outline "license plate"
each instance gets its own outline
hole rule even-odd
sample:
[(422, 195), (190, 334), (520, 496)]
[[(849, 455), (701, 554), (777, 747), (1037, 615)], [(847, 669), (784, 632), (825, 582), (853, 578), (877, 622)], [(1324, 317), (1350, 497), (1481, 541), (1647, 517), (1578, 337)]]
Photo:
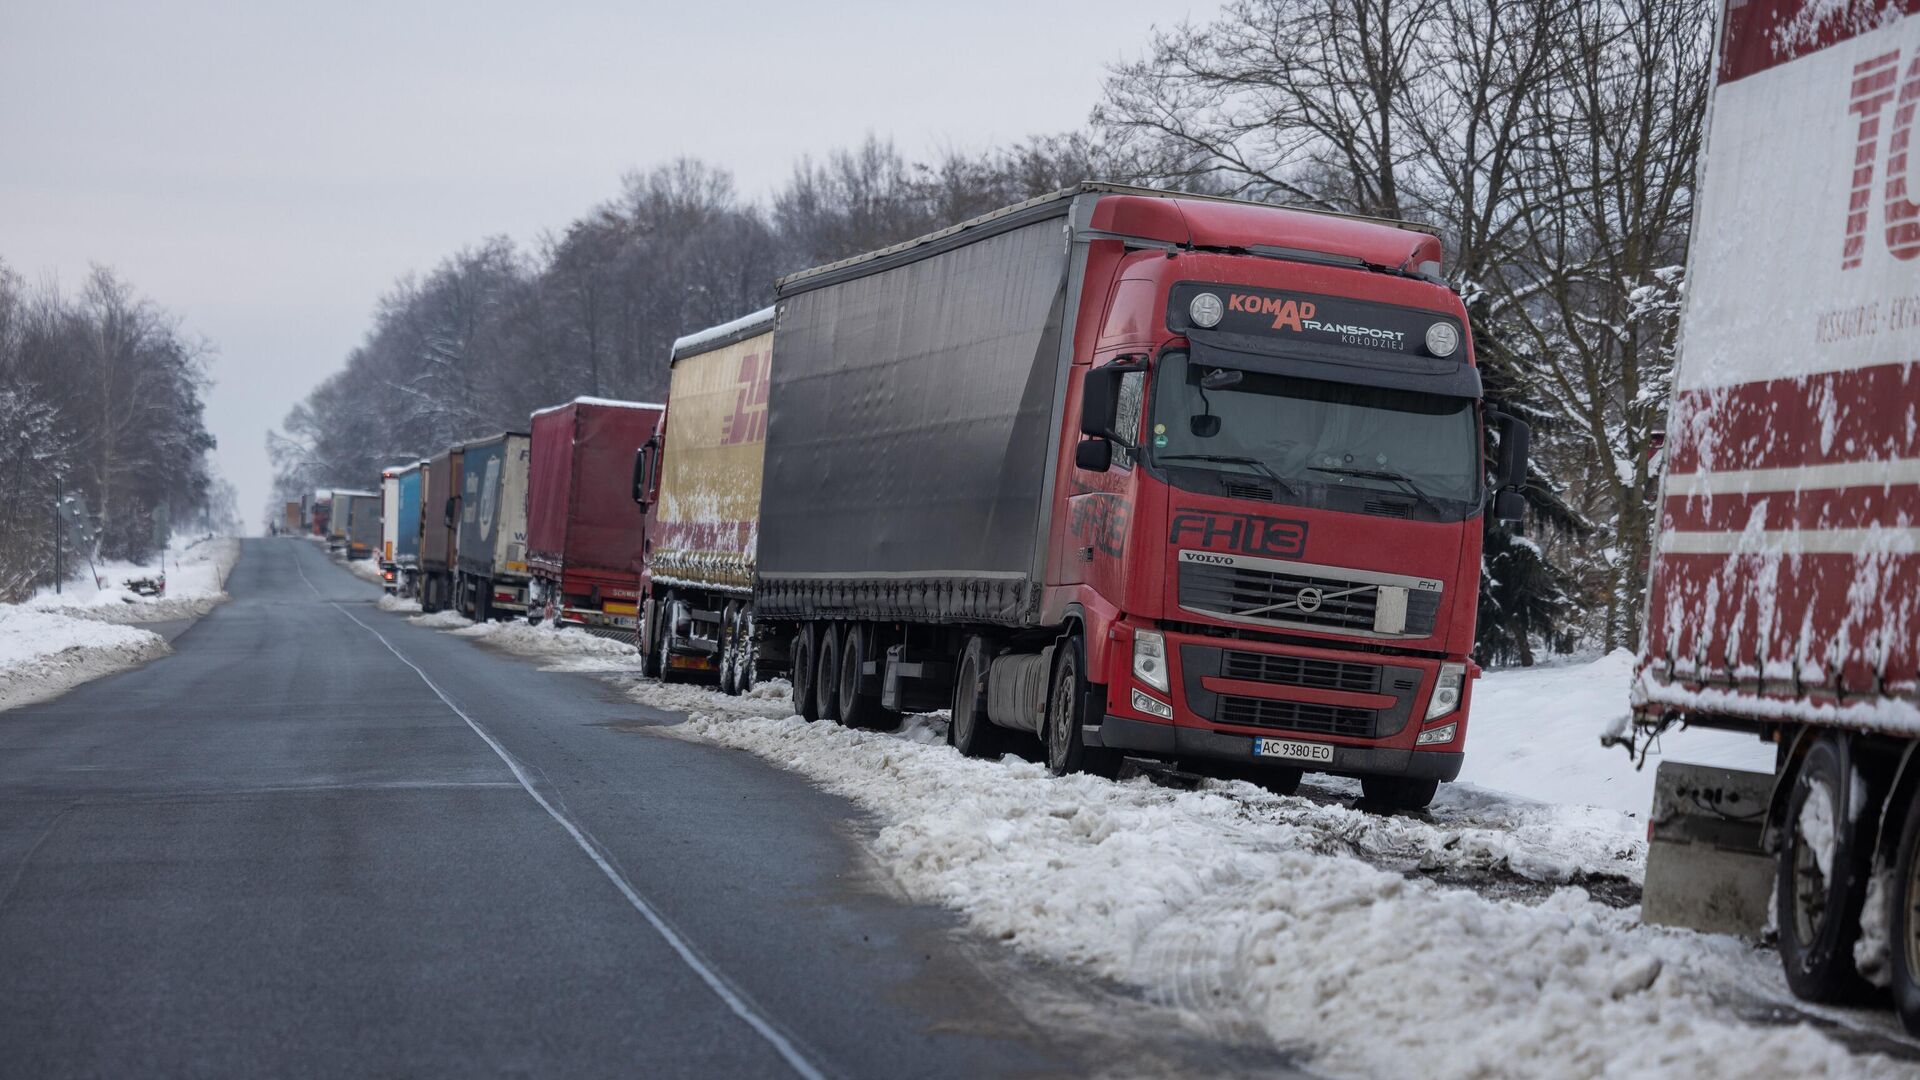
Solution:
[(1255, 738), (1253, 746), (1254, 756), (1273, 757), (1324, 763), (1330, 763), (1333, 759), (1333, 749), (1332, 745), (1271, 738)]

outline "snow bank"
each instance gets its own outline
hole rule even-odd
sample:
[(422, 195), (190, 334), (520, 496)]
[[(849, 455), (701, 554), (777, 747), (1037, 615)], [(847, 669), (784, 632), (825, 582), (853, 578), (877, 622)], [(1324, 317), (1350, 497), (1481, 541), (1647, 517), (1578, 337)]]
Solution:
[(1669, 733), (1642, 769), (1637, 768), (1624, 750), (1600, 746), (1599, 736), (1626, 713), (1634, 661), (1631, 651), (1618, 650), (1596, 661), (1497, 671), (1484, 676), (1473, 687), (1465, 763), (1459, 781), (1547, 802), (1596, 806), (1644, 818), (1651, 806), (1656, 765), (1659, 758), (1771, 773), (1775, 748), (1749, 735), (1700, 729)]
[(150, 631), (95, 618), (77, 617), (20, 605), (0, 605), (0, 711), (54, 697), (83, 682), (166, 655), (170, 650), (162, 637)]
[(384, 593), (376, 602), (377, 609), (398, 613), (417, 614), (423, 610), (418, 600), (403, 598), (391, 593)]
[(371, 558), (363, 559), (349, 559), (343, 560), (346, 568), (356, 576), (375, 584), (384, 586), (384, 575), (377, 561)]
[(202, 616), (227, 598), (223, 585), (239, 555), (239, 541), (228, 537), (175, 538), (169, 545), (164, 562), (165, 596), (146, 597), (127, 588), (128, 581), (161, 576), (163, 562), (157, 558), (149, 566), (121, 561), (102, 562), (95, 568), (99, 577), (64, 583), (60, 593), (45, 587), (25, 603), (27, 608), (91, 620), (118, 623), (140, 623)]
[(479, 639), (503, 650), (543, 661), (541, 670), (583, 672), (637, 672), (642, 670), (642, 657), (630, 643), (597, 636), (573, 627), (557, 627), (552, 624), (531, 625), (521, 620), (496, 621), (474, 623), (453, 612), (441, 612), (411, 619), (413, 624), (451, 631), (456, 636)]
[[(701, 689), (644, 682), (631, 691), (640, 701), (691, 715), (671, 733), (751, 751), (851, 799), (875, 816), (873, 851), (912, 897), (958, 910), (976, 931), (1039, 957), (1138, 986), (1209, 1033), (1232, 1038), (1254, 1029), (1335, 1076), (1893, 1076), (1908, 1071), (1881, 1057), (1856, 1057), (1811, 1027), (1751, 1026), (1736, 1011), (1753, 987), (1728, 984), (1730, 970), (1755, 979), (1734, 939), (1640, 927), (1637, 909), (1606, 907), (1579, 887), (1558, 887), (1534, 903), (1436, 885), (1383, 864), (1382, 853), (1405, 846), (1415, 861), (1479, 860), (1469, 837), (1536, 812), (1467, 790), (1441, 806), (1434, 822), (1379, 818), (1307, 798), (1280, 798), (1237, 784), (1186, 792), (1082, 776), (1056, 780), (1032, 762), (966, 760), (944, 744), (942, 720), (916, 717), (899, 735), (859, 732), (793, 718), (780, 686), (735, 700)], [(1497, 858), (1537, 858), (1548, 877), (1578, 860), (1555, 854), (1559, 808), (1541, 808), (1536, 837), (1510, 831)], [(1786, 1000), (1776, 973), (1763, 991)]]

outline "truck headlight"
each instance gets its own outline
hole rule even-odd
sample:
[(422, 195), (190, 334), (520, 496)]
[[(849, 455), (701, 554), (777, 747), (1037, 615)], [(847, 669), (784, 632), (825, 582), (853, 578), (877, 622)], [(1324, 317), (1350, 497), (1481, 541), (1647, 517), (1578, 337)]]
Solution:
[(1448, 715), (1457, 709), (1460, 703), (1465, 671), (1465, 663), (1450, 662), (1441, 664), (1436, 684), (1431, 696), (1425, 719), (1429, 721)]
[(1454, 740), (1457, 729), (1457, 723), (1449, 723), (1443, 726), (1422, 732), (1416, 739), (1416, 746), (1432, 745), (1449, 743)]
[(1147, 685), (1164, 692), (1169, 692), (1168, 668), (1163, 635), (1155, 631), (1136, 630), (1134, 634), (1132, 667), (1134, 676)]

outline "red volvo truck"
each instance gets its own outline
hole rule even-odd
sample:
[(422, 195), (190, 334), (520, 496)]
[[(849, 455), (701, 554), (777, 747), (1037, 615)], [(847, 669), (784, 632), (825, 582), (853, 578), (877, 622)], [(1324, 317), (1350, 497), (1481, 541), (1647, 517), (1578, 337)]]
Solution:
[(1649, 921), (1760, 931), (1771, 900), (1787, 980), (1799, 996), (1817, 1000), (1857, 999), (1870, 985), (1889, 986), (1907, 1029), (1920, 1032), (1920, 527), (1920, 186), (1913, 150), (1920, 97), (1920, 3), (1833, 4), (1799, 0), (1729, 0), (1718, 24), (1719, 55), (1692, 242), (1644, 636), (1633, 694), (1635, 736), (1646, 740), (1685, 725), (1750, 731), (1778, 748), (1771, 776), (1661, 764), (1643, 909)]
[(645, 537), (645, 515), (631, 497), (635, 454), (653, 435), (664, 410), (660, 405), (584, 397), (532, 414), (527, 499), (528, 620), (544, 619), (627, 638), (634, 635)]
[[(1483, 517), (1493, 502), (1483, 478), (1481, 388), (1462, 301), (1439, 277), (1440, 240), (1409, 225), (1091, 183), (1017, 205), (910, 242), (780, 280), (754, 598), (763, 661), (784, 658), (802, 714), (853, 724), (889, 723), (899, 711), (951, 706), (950, 740), (968, 755), (997, 754), (1017, 732), (1041, 739), (1053, 772), (1113, 767), (1121, 754), (1211, 762), (1287, 789), (1306, 770), (1358, 776), (1374, 804), (1421, 806), (1461, 768), (1466, 736)], [(1524, 477), (1524, 424), (1495, 417), (1505, 432), (1506, 478)], [(1517, 515), (1519, 494), (1501, 487), (1499, 509)]]

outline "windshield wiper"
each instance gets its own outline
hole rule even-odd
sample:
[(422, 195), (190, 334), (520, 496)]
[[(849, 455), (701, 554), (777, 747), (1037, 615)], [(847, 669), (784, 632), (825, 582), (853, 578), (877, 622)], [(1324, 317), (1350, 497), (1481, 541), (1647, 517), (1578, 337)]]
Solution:
[(1246, 465), (1256, 469), (1283, 489), (1292, 497), (1299, 497), (1299, 490), (1295, 485), (1275, 472), (1263, 461), (1257, 458), (1246, 456), (1210, 454), (1155, 454), (1156, 460), (1162, 461), (1183, 460), (1197, 460), (1218, 463)]
[(1314, 471), (1365, 478), (1388, 480), (1400, 483), (1417, 500), (1437, 514), (1445, 513), (1419, 486), (1411, 477), (1394, 470), (1309, 465), (1308, 468)]

